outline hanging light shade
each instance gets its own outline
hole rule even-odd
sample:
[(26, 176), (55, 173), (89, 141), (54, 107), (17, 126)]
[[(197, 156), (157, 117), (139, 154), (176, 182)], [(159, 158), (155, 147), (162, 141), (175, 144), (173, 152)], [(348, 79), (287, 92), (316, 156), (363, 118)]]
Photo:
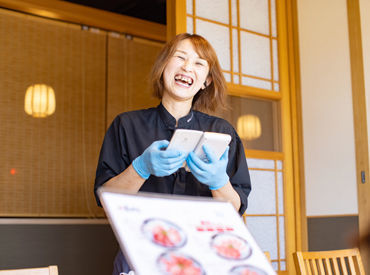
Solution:
[(260, 137), (262, 132), (261, 123), (259, 117), (258, 117), (254, 115), (243, 115), (238, 118), (237, 123), (237, 131), (239, 135), (242, 139), (251, 140), (252, 140), (256, 139)]
[(53, 88), (47, 85), (43, 84), (36, 84), (27, 88), (25, 99), (25, 112), (30, 115), (37, 118), (43, 118), (53, 114), (55, 111), (56, 104), (55, 101), (55, 94)]

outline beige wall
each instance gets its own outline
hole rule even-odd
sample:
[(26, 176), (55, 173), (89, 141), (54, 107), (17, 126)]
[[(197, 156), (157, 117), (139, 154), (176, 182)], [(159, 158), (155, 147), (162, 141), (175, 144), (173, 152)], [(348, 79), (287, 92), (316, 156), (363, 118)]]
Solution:
[[(351, 83), (346, 0), (297, 0), (298, 10), (298, 19), (302, 90), (302, 103), (304, 150), (305, 181), (306, 187), (306, 208), (308, 216), (358, 214), (355, 163), (355, 158)], [(362, 0), (368, 4), (369, 0)]]

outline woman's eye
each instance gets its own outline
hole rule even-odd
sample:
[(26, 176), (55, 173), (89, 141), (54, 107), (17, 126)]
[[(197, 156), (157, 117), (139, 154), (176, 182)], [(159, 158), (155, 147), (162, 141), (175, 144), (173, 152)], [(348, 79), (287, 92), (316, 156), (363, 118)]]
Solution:
[(182, 60), (186, 59), (182, 56), (175, 56), (178, 58)]
[(204, 66), (204, 64), (200, 62), (196, 62), (196, 65), (203, 66)]

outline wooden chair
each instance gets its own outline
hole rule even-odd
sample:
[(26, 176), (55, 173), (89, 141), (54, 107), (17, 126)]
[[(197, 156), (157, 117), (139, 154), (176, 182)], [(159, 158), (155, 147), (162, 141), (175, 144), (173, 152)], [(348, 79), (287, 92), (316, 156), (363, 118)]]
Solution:
[(18, 269), (6, 270), (0, 270), (0, 275), (58, 275), (58, 270), (57, 266), (53, 265), (52, 266), (37, 268)]
[(365, 273), (360, 254), (359, 250), (356, 248), (352, 249), (337, 250), (327, 251), (296, 252), (293, 254), (297, 271), (298, 274), (305, 275), (350, 275), (365, 275)]

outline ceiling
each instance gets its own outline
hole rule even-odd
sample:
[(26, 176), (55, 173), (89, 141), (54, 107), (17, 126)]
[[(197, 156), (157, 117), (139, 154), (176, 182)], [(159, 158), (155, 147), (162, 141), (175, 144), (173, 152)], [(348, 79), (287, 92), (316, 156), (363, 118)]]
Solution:
[(95, 8), (120, 14), (134, 17), (162, 24), (166, 24), (166, 0), (63, 0), (65, 1), (74, 3)]

